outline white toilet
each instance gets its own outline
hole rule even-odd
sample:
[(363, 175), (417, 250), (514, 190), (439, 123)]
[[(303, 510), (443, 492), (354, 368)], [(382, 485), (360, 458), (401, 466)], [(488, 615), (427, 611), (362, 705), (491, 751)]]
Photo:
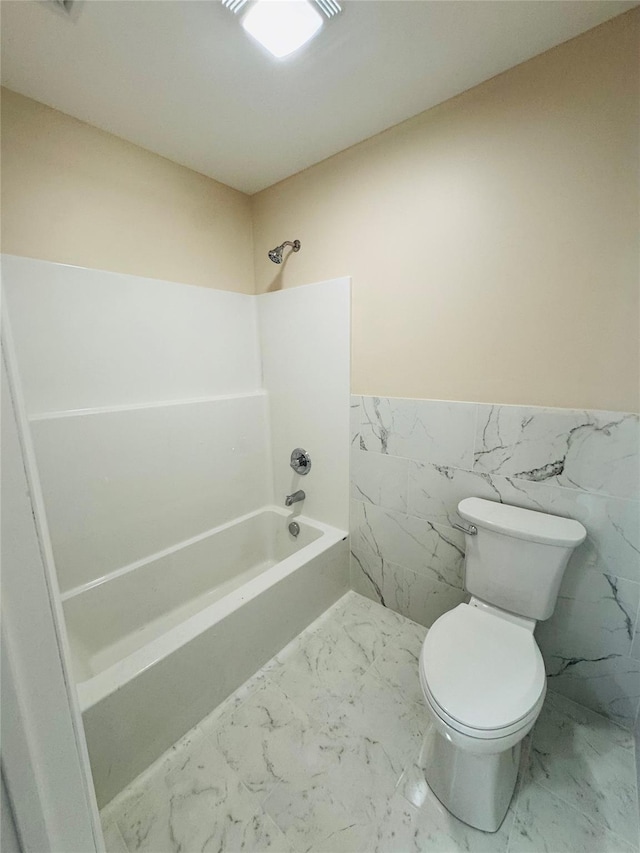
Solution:
[(462, 499), (457, 511), (469, 524), (466, 532), (465, 586), (472, 596), (469, 604), (462, 604), (440, 617), (428, 632), (420, 656), (420, 681), (434, 725), (427, 744), (425, 775), (429, 787), (448, 810), (465, 823), (490, 833), (497, 830), (505, 817), (515, 786), (522, 740), (532, 728), (542, 707), (547, 687), (543, 659), (534, 637), (535, 622), (549, 618), (554, 609), (562, 577), (571, 552), (586, 538), (586, 529), (577, 521), (475, 498)]

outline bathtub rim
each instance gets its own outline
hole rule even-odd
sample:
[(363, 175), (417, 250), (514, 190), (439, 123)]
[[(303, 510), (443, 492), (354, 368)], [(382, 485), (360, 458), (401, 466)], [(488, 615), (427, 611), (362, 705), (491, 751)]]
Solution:
[[(320, 537), (241, 586), (199, 611), (129, 655), (88, 679), (76, 682), (76, 688), (82, 713), (92, 707), (177, 649), (194, 639), (207, 628), (215, 624), (254, 598), (339, 542), (348, 538), (348, 532), (304, 515), (296, 515), (294, 519), (319, 531)], [(261, 508), (168, 549), (172, 552), (256, 516), (269, 512), (274, 512), (285, 520), (293, 517), (290, 511), (268, 503)], [(120, 576), (163, 555), (164, 551), (101, 578), (99, 582), (76, 589), (74, 596)]]
[[(188, 547), (254, 518), (269, 511), (273, 511), (285, 517), (291, 513), (275, 505), (266, 504), (250, 512), (225, 522), (221, 524), (148, 555), (77, 586), (61, 592), (61, 599), (63, 603), (128, 574), (136, 570), (180, 551)], [(312, 521), (305, 517), (304, 521)]]

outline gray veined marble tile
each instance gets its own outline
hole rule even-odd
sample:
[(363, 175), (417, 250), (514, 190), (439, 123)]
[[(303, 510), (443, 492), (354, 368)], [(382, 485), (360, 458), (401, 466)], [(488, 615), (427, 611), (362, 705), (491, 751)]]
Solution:
[(571, 439), (563, 473), (560, 477), (560, 484), (618, 497), (638, 500), (640, 496), (640, 415), (615, 412), (588, 412), (589, 422), (575, 431)]
[(358, 450), (352, 450), (351, 457), (351, 498), (357, 500), (402, 512), (406, 512), (407, 504), (407, 470), (409, 463), (406, 459), (375, 453), (369, 453)]
[(287, 844), (277, 827), (261, 812), (258, 798), (250, 793), (207, 740), (202, 738), (180, 754), (178, 760), (167, 764), (164, 776), (158, 773), (131, 789), (121, 806), (118, 816), (118, 824), (130, 852), (163, 853), (178, 853), (189, 850), (213, 851), (238, 849), (258, 851), (270, 849), (286, 849)]
[(463, 588), (464, 535), (451, 528), (438, 525), (424, 519), (409, 516), (368, 504), (352, 501), (351, 524), (351, 542), (354, 551), (369, 553), (374, 557), (403, 566), (452, 586)]
[(343, 704), (335, 720), (336, 727), (343, 727), (381, 745), (395, 770), (397, 780), (410, 757), (422, 741), (428, 722), (427, 710), (422, 706), (405, 699), (399, 690), (391, 689), (377, 674), (370, 670), (363, 678), (358, 691), (354, 697)]
[(383, 586), (385, 574), (388, 565), (380, 554), (373, 554), (370, 549), (361, 547), (352, 532), (351, 538), (350, 563), (349, 568), (350, 582), (352, 589), (363, 597), (367, 597), (374, 602), (386, 607), (388, 606), (384, 592)]
[(581, 522), (587, 531), (587, 540), (577, 550), (572, 560), (578, 559), (585, 565), (591, 565), (613, 575), (640, 582), (640, 505), (635, 501), (607, 497), (587, 492), (514, 478), (491, 475), (490, 480), (501, 501), (513, 505), (575, 519)]
[(358, 396), (352, 395), (350, 399), (350, 436), (351, 448), (354, 449), (359, 447), (360, 432), (360, 412), (361, 398)]
[(633, 735), (594, 713), (550, 693), (534, 730), (530, 755), (529, 778), (550, 791), (611, 832), (633, 844), (637, 843), (639, 830), (635, 759)]
[(364, 616), (369, 619), (373, 619), (378, 629), (382, 632), (385, 646), (388, 637), (393, 638), (401, 630), (406, 629), (406, 622), (403, 616), (352, 590), (348, 595), (352, 596), (348, 608), (337, 618), (342, 626), (348, 625), (352, 621), (357, 624)]
[(418, 809), (398, 793), (390, 800), (377, 826), (375, 839), (371, 850), (375, 853), (454, 853), (458, 851), (472, 851), (476, 853), (506, 853), (510, 833), (513, 823), (513, 811), (509, 811), (500, 829), (495, 833), (485, 833), (468, 826), (455, 818), (438, 801), (429, 791), (427, 797)]
[(552, 617), (536, 626), (536, 636), (543, 653), (549, 656), (556, 654), (574, 658), (592, 658), (615, 654), (625, 656), (629, 654), (632, 646), (634, 628), (640, 600), (640, 584), (624, 580), (593, 569), (583, 567), (579, 562), (572, 562), (567, 568)]
[[(468, 594), (462, 589), (446, 584), (392, 563), (387, 563), (381, 582), (381, 586), (386, 606), (392, 608), (412, 620), (428, 628), (442, 615), (468, 599)], [(376, 569), (372, 568), (370, 574)]]
[[(593, 562), (611, 573), (624, 578), (640, 582), (640, 502), (610, 498), (605, 500), (605, 505), (600, 517), (601, 523), (593, 525), (591, 538), (595, 555)], [(591, 519), (586, 519), (583, 523), (587, 526)]]
[(601, 570), (629, 580), (640, 581), (640, 504), (635, 501), (610, 497), (529, 480), (418, 463), (409, 463), (407, 510), (410, 515), (417, 515), (439, 524), (452, 524), (458, 521), (457, 506), (461, 498), (473, 496), (575, 519), (581, 522), (587, 530), (587, 541), (579, 548), (576, 556), (586, 565), (595, 566)]
[(220, 720), (216, 728), (208, 734), (228, 764), (238, 775), (249, 790), (263, 797), (280, 782), (298, 779), (305, 772), (300, 756), (306, 742), (313, 734), (313, 724), (309, 717), (300, 709), (275, 685), (267, 683), (238, 708)]
[(631, 650), (631, 656), (637, 660), (640, 660), (640, 609), (639, 609), (634, 630), (634, 635)]
[(129, 853), (119, 828), (115, 820), (113, 820), (103, 825), (103, 835), (106, 853)]
[(375, 508), (366, 506), (359, 502), (352, 502), (350, 578), (352, 586), (358, 593), (423, 625), (429, 626), (441, 615), (464, 600), (466, 596), (458, 575), (462, 561), (461, 552), (451, 552), (453, 571), (454, 585), (432, 572), (416, 572), (392, 562), (386, 555), (394, 552), (385, 537), (381, 536)]
[(473, 460), (473, 446), (477, 404), (412, 399), (361, 397), (361, 418), (360, 449), (443, 465), (470, 468)]
[(427, 627), (417, 621), (406, 618), (403, 619), (400, 631), (395, 641), (396, 645), (403, 645), (409, 650), (419, 654), (427, 633)]
[(626, 727), (632, 726), (636, 718), (640, 701), (640, 661), (614, 653), (593, 658), (567, 656), (559, 653), (545, 653), (545, 659), (549, 688), (580, 704), (597, 711)]
[[(468, 851), (504, 853), (511, 828), (511, 851), (627, 851), (635, 818), (626, 801), (635, 793), (632, 734), (552, 692), (532, 737), (536, 750), (503, 825), (496, 834), (480, 833), (452, 817), (428, 790), (421, 767), (422, 743), (431, 730), (424, 704), (416, 702), (410, 675), (425, 630), (370, 600), (350, 591), (295, 641), (264, 676), (248, 681), (241, 703), (228, 702), (222, 711), (209, 717), (212, 726), (195, 728), (104, 809), (101, 816), (109, 835), (108, 853), (140, 850), (149, 853), (265, 851), (288, 853), (370, 853), (374, 851)], [(274, 683), (288, 668), (298, 669), (302, 649), (308, 657), (296, 674), (322, 681), (335, 661), (337, 681), (346, 659), (360, 685), (352, 697), (340, 701), (339, 691), (331, 721), (320, 727)], [(363, 667), (373, 660), (367, 672), (358, 678), (360, 654)], [(218, 750), (218, 734), (228, 760)]]
[(335, 642), (332, 636), (320, 630), (309, 635), (297, 651), (288, 658), (272, 677), (272, 682), (276, 684), (289, 699), (321, 724), (328, 722), (332, 719), (342, 702), (351, 697), (357, 690), (359, 681), (364, 674), (367, 665), (340, 651), (340, 644)]
[(630, 853), (637, 850), (636, 844), (631, 845), (582, 813), (569, 806), (561, 799), (539, 785), (532, 784), (524, 787), (519, 796), (515, 822), (509, 844), (509, 853)]
[(402, 620), (398, 614), (378, 605), (371, 604), (360, 596), (354, 596), (360, 601), (351, 600), (348, 607), (336, 611), (334, 618), (323, 623), (318, 629), (318, 636), (337, 647), (342, 655), (348, 658), (363, 669), (367, 669), (388, 644), (393, 641), (400, 631)]
[[(379, 604), (351, 589), (334, 605), (335, 611), (335, 621), (343, 625), (347, 620), (360, 618), (363, 612), (370, 616), (375, 615), (376, 620), (382, 624), (386, 629), (393, 632), (404, 627), (405, 621), (403, 617), (387, 609), (382, 609)], [(315, 622), (320, 626), (322, 617)]]
[(441, 525), (451, 526), (462, 521), (457, 512), (458, 502), (467, 497), (477, 497), (495, 501), (501, 501), (501, 494), (488, 474), (480, 472), (473, 472), (447, 466), (416, 462), (410, 462), (408, 469), (408, 481), (407, 512)]
[(367, 597), (372, 601), (403, 615), (407, 615), (401, 607), (395, 606), (393, 602), (389, 600), (386, 585), (389, 574), (394, 570), (392, 564), (386, 563), (382, 560), (367, 553), (352, 549), (350, 553), (350, 582), (353, 589), (363, 597)]
[(478, 410), (473, 470), (537, 482), (542, 482), (619, 497), (637, 499), (640, 476), (639, 435), (639, 417), (633, 414), (598, 412), (530, 407), (481, 405)]
[(359, 548), (357, 538), (352, 536), (352, 550), (350, 556), (350, 579), (353, 589), (362, 595), (426, 627), (430, 627), (439, 616), (466, 600), (468, 596), (464, 589), (447, 583), (430, 574), (418, 573), (384, 559), (381, 554), (367, 547)]
[(100, 813), (102, 824), (106, 825), (119, 819), (125, 804), (129, 802), (132, 796), (138, 798), (145, 789), (152, 788), (155, 780), (165, 778), (177, 766), (184, 762), (186, 756), (192, 755), (204, 743), (204, 736), (199, 724), (189, 731), (148, 767), (127, 787), (106, 805), (102, 808)]
[[(238, 708), (251, 696), (270, 681), (272, 674), (276, 672), (282, 664), (281, 656), (288, 648), (288, 646), (271, 659), (259, 670), (231, 694), (197, 725), (196, 729), (206, 736), (217, 729), (221, 719), (225, 718)], [(296, 643), (297, 637), (291, 644)]]
[(378, 741), (334, 724), (322, 729), (316, 738), (309, 743), (302, 756), (308, 770), (300, 784), (283, 783), (275, 788), (264, 802), (264, 808), (272, 817), (295, 849), (302, 851), (349, 851), (368, 850), (372, 827), (385, 802), (392, 795), (397, 777), (394, 765), (384, 748)]
[(404, 629), (401, 633), (375, 660), (372, 671), (384, 680), (401, 694), (405, 699), (420, 706), (424, 701), (419, 676), (419, 657), (426, 633), (426, 628), (411, 622), (415, 626), (412, 630)]

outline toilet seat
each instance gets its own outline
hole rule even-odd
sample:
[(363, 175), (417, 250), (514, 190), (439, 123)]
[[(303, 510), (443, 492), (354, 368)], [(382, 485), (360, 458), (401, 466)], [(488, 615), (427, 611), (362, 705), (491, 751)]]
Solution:
[(430, 692), (421, 674), (421, 684), (426, 702), (433, 715), (450, 733), (458, 735), (455, 742), (459, 745), (466, 743), (469, 750), (483, 752), (487, 750), (471, 748), (470, 743), (474, 741), (478, 748), (481, 743), (487, 744), (488, 751), (500, 750), (519, 741), (531, 729), (537, 718), (543, 705), (546, 692), (546, 684), (538, 701), (524, 717), (509, 726), (498, 729), (478, 729), (468, 726), (453, 718), (439, 705)]
[(483, 739), (501, 738), (525, 728), (537, 717), (546, 693), (546, 679), (542, 656), (530, 629), (468, 604), (461, 604), (438, 619), (428, 632), (420, 657), (420, 678), (427, 701), (439, 718), (462, 734)]

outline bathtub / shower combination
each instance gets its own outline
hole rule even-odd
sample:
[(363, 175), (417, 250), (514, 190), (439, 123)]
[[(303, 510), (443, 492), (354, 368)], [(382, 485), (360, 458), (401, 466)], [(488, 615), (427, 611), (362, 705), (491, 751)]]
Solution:
[(98, 802), (100, 808), (212, 710), (348, 589), (348, 548), (346, 531), (297, 515), (300, 531), (296, 538), (287, 531), (292, 512), (269, 505), (64, 594), (63, 604)]
[[(225, 291), (223, 280), (204, 287), (2, 255), (2, 281), (12, 328), (17, 386), (21, 386), (41, 484), (74, 672), (99, 805), (105, 804), (343, 594), (348, 589), (348, 549), (347, 528), (349, 487), (350, 281), (343, 278), (256, 296)], [(284, 495), (301, 487), (288, 466), (292, 447), (311, 447), (315, 466), (306, 486), (309, 518), (273, 505), (273, 495)], [(294, 517), (301, 527), (297, 539), (288, 533), (288, 523)], [(314, 317), (312, 327), (291, 317)]]

